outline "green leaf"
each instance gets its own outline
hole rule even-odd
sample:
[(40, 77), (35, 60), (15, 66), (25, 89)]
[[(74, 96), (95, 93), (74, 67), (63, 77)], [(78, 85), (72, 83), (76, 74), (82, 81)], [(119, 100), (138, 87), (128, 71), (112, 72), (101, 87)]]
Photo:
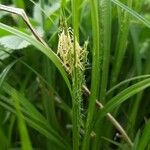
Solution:
[(139, 144), (137, 150), (146, 150), (147, 147), (150, 142), (150, 118), (146, 123), (144, 128), (143, 133), (139, 141)]
[[(64, 147), (64, 145), (65, 143), (67, 147), (67, 144), (63, 138), (54, 130), (48, 122), (37, 110), (29, 101), (29, 100), (26, 99), (21, 93), (17, 91), (12, 87), (8, 84), (4, 82), (2, 87), (5, 92), (6, 93), (11, 96), (15, 93), (18, 95), (21, 108), (21, 110), (25, 118), (25, 119), (28, 123), (28, 125), (32, 127), (45, 136), (54, 142), (58, 145), (62, 147)], [(11, 106), (13, 106), (12, 100), (11, 102), (8, 98), (7, 98), (1, 95), (0, 94), (0, 99), (2, 99), (5, 103), (5, 105), (2, 104), (2, 106), (8, 108), (9, 104)], [(11, 112), (15, 113), (17, 113), (11, 110), (13, 109), (10, 109)]]
[(70, 92), (71, 95), (72, 91), (71, 93), (71, 87), (70, 82), (67, 76), (67, 74), (63, 67), (61, 63), (61, 60), (59, 58), (50, 48), (46, 47), (38, 41), (32, 37), (20, 31), (9, 26), (2, 23), (0, 23), (0, 29), (2, 29), (15, 35), (27, 41), (33, 45), (40, 51), (43, 53), (53, 62), (60, 72), (66, 83)]
[(16, 92), (13, 92), (12, 95), (11, 94), (13, 101), (14, 99), (14, 104), (16, 111), (16, 112), (18, 119), (18, 126), (20, 134), (22, 146), (22, 150), (32, 150), (32, 146), (30, 140), (27, 128), (25, 122), (23, 118), (23, 115), (20, 109), (19, 98), (20, 98)]
[[(36, 130), (40, 133), (46, 137), (50, 140), (52, 140), (52, 141), (57, 143), (58, 145), (59, 146), (63, 149), (65, 149), (65, 146), (54, 136), (46, 129), (40, 124), (36, 122), (32, 119), (31, 119), (28, 117), (24, 116), (24, 118), (30, 127), (31, 127)], [(0, 105), (7, 110), (15, 114), (16, 114), (16, 113), (15, 109), (11, 106), (9, 106), (13, 104), (10, 103), (10, 100), (6, 101), (9, 103), (6, 103), (5, 99), (4, 101), (0, 101)], [(2, 97), (0, 94), (0, 98), (2, 99)]]
[(129, 13), (134, 17), (137, 19), (149, 28), (150, 28), (150, 22), (147, 20), (142, 16), (136, 12), (132, 9), (122, 3), (117, 0), (111, 0), (112, 2), (123, 9)]
[(30, 43), (26, 41), (19, 37), (12, 35), (7, 35), (9, 36), (4, 36), (0, 38), (0, 45), (1, 45), (6, 48), (15, 50), (20, 49), (22, 49), (27, 47), (31, 44)]
[(9, 71), (17, 61), (16, 59), (15, 61), (10, 64), (4, 69), (0, 75), (0, 88), (5, 79)]
[(101, 138), (114, 145), (115, 145), (122, 150), (123, 148), (123, 144), (121, 144), (118, 142), (112, 140), (106, 137), (101, 137)]
[(146, 79), (135, 84), (129, 87), (122, 91), (114, 97), (107, 103), (106, 104), (104, 108), (100, 113), (102, 116), (107, 115), (105, 114), (111, 111), (125, 101), (134, 95), (150, 86), (150, 78), (149, 78), (147, 79)]
[(140, 138), (140, 130), (139, 130), (136, 135), (132, 149), (133, 150), (137, 150), (138, 149), (138, 145)]
[(96, 0), (90, 0), (91, 10), (92, 27), (93, 41), (92, 59), (92, 67), (91, 84), (91, 94), (89, 100), (89, 104), (87, 118), (85, 130), (85, 133), (82, 146), (82, 150), (88, 150), (89, 148), (90, 139), (90, 135), (93, 124), (92, 124), (95, 108), (96, 104), (95, 106), (96, 99), (98, 98), (98, 93), (100, 88), (99, 87), (99, 82), (101, 77), (100, 76), (100, 49), (100, 31), (99, 20), (98, 1)]
[(108, 95), (115, 90), (124, 85), (132, 81), (144, 79), (142, 78), (149, 78), (150, 76), (150, 75), (141, 75), (139, 76), (138, 76), (131, 78), (125, 80), (119, 83), (113, 87), (108, 91), (107, 92), (106, 96), (107, 95)]
[(9, 57), (10, 55), (8, 54), (10, 54), (15, 50), (5, 48), (0, 46), (0, 60), (3, 60)]
[(1, 149), (6, 149), (8, 141), (8, 139), (5, 134), (3, 129), (0, 125), (0, 141)]

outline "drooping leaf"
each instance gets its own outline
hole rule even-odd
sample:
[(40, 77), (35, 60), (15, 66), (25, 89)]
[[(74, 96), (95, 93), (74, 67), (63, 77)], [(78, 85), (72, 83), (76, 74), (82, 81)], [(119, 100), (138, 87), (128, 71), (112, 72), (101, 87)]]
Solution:
[(103, 108), (101, 114), (102, 116), (107, 115), (105, 114), (111, 111), (116, 107), (118, 106), (125, 101), (131, 97), (139, 92), (140, 92), (145, 89), (149, 87), (150, 87), (150, 78), (146, 79), (142, 80), (144, 81), (140, 81), (133, 85), (129, 87), (122, 91), (114, 97), (108, 102), (106, 104), (104, 108), (104, 110)]
[[(3, 83), (2, 89), (9, 95), (12, 96), (15, 92), (18, 95), (21, 108), (20, 108), (24, 116), (26, 121), (27, 121), (28, 125), (32, 127), (54, 142), (58, 145), (63, 148), (65, 143), (67, 147), (67, 144), (63, 138), (54, 130), (48, 122), (38, 110), (28, 101), (20, 92), (16, 90), (8, 84), (7, 83)], [(9, 106), (13, 106), (14, 105), (13, 102), (4, 96), (2, 95), (0, 95), (0, 99), (3, 101), (0, 105), (8, 109), (12, 112), (16, 114), (16, 112), (13, 108), (9, 109)], [(4, 102), (5, 104), (2, 103)]]
[(150, 22), (142, 16), (132, 9), (120, 2), (121, 1), (115, 0), (111, 0), (112, 2), (123, 9), (129, 13), (135, 18), (141, 22), (146, 26), (149, 28), (150, 28)]
[(60, 72), (66, 83), (70, 92), (71, 95), (72, 91), (71, 93), (71, 87), (70, 82), (67, 76), (67, 74), (63, 67), (59, 58), (50, 48), (46, 47), (38, 41), (32, 37), (20, 31), (9, 26), (2, 23), (0, 23), (0, 28), (17, 36), (27, 41), (33, 45), (39, 50), (43, 53), (53, 62)]
[(5, 79), (9, 71), (12, 67), (12, 66), (18, 61), (16, 60), (10, 64), (1, 72), (0, 77), (0, 88)]

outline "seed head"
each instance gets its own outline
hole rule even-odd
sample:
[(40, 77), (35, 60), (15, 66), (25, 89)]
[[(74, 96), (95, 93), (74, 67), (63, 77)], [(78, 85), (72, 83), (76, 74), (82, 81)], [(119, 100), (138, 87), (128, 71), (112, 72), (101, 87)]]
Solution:
[[(76, 39), (74, 40), (73, 36), (73, 32), (72, 32), (71, 28), (66, 29), (68, 30), (63, 29), (59, 35), (59, 39), (58, 46), (57, 55), (61, 58), (63, 65), (68, 73), (71, 74), (72, 74), (75, 67), (78, 68), (80, 68), (83, 72), (85, 69), (85, 68), (87, 61), (87, 53), (88, 55), (87, 48), (88, 42), (85, 42), (84, 46), (82, 47), (81, 47)], [(75, 51), (74, 49), (75, 46)]]

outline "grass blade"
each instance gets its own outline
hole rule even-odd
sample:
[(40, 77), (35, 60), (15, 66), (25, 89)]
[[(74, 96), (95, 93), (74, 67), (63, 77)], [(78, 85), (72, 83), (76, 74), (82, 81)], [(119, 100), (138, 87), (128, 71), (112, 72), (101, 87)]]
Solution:
[[(101, 69), (100, 89), (99, 94), (99, 100), (103, 103), (105, 103), (106, 99), (106, 95), (108, 80), (109, 68), (110, 58), (110, 54), (111, 36), (111, 1), (109, 0), (100, 0), (99, 3), (99, 14), (100, 37), (100, 56), (101, 60), (100, 61), (102, 62), (100, 67)], [(100, 147), (101, 143), (101, 141), (99, 140), (102, 134), (101, 126), (103, 126), (103, 121), (100, 122), (102, 123), (97, 123), (95, 126), (96, 137), (93, 144), (93, 148), (91, 149), (97, 149)]]
[(107, 103), (106, 103), (105, 107), (102, 111), (101, 114), (102, 116), (107, 115), (105, 114), (109, 112), (113, 109), (119, 105), (132, 96), (138, 93), (139, 92), (140, 92), (150, 86), (150, 78), (148, 78), (133, 85), (124, 90), (114, 97)]
[[(54, 130), (53, 129), (49, 123), (47, 121), (36, 109), (29, 101), (25, 99), (23, 95), (18, 92), (8, 84), (4, 82), (2, 87), (6, 93), (10, 95), (10, 96), (17, 92), (18, 96), (19, 96), (20, 100), (21, 107), (24, 115), (26, 115), (26, 119), (29, 124), (29, 126), (31, 122), (31, 126), (34, 127), (34, 128), (39, 130), (39, 133), (41, 130), (41, 133), (48, 137), (48, 138), (54, 142), (56, 142), (59, 146), (64, 147), (64, 143), (66, 143), (64, 139), (62, 139), (60, 135)], [(13, 106), (13, 103), (2, 96), (0, 96), (1, 99), (5, 99), (3, 100), (8, 103)]]
[(25, 122), (23, 118), (23, 115), (20, 110), (19, 98), (17, 94), (17, 93), (14, 92), (11, 96), (12, 96), (12, 98), (14, 101), (14, 105), (15, 107), (18, 120), (18, 126), (20, 133), (21, 140), (22, 146), (22, 150), (32, 150), (32, 146), (31, 143), (27, 129)]
[(134, 17), (141, 22), (146, 26), (149, 28), (150, 28), (150, 22), (142, 16), (136, 12), (132, 9), (122, 3), (117, 0), (111, 0), (112, 2), (126, 11)]
[(119, 83), (113, 87), (109, 90), (107, 91), (107, 95), (108, 95), (115, 90), (120, 87), (127, 83), (131, 82), (132, 81), (139, 80), (145, 78), (149, 78), (150, 76), (150, 75), (146, 74), (148, 75), (142, 75), (131, 78), (125, 80)]
[(108, 78), (109, 70), (109, 66), (110, 52), (111, 36), (111, 1), (109, 0), (100, 0), (99, 8), (100, 14), (100, 50), (102, 54), (102, 76), (101, 80), (100, 95), (99, 99), (103, 102), (104, 102), (106, 94)]
[[(119, 31), (118, 35), (117, 40), (115, 51), (114, 61), (113, 63), (111, 84), (110, 86), (112, 87), (113, 86), (117, 83), (117, 80), (119, 76), (121, 68), (124, 58), (125, 53), (126, 51), (128, 36), (130, 20), (130, 16), (125, 10), (124, 12), (120, 12), (120, 14), (118, 14), (122, 17), (119, 17)], [(129, 7), (133, 6), (132, 5), (132, 1), (131, 0), (127, 0), (129, 1), (127, 2)]]
[(143, 150), (147, 149), (147, 147), (150, 141), (150, 131), (149, 133), (150, 129), (150, 120), (148, 120), (148, 121), (145, 125), (142, 136), (141, 137), (139, 141), (139, 146), (138, 144), (137, 150)]
[(3, 71), (0, 75), (0, 88), (5, 79), (9, 71), (18, 60), (15, 60), (15, 61), (8, 65)]
[(32, 44), (33, 45), (39, 50), (43, 53), (53, 62), (60, 72), (66, 83), (71, 94), (71, 86), (69, 80), (65, 71), (63, 67), (62, 66), (61, 62), (59, 58), (50, 48), (46, 47), (38, 41), (30, 36), (20, 31), (9, 26), (2, 23), (0, 23), (0, 28), (13, 34), (20, 37), (25, 40)]
[(76, 67), (77, 61), (77, 54), (76, 49), (77, 49), (76, 45), (76, 41), (80, 42), (79, 41), (79, 22), (80, 18), (79, 14), (80, 2), (82, 1), (78, 0), (72, 0), (72, 20), (74, 35), (73, 33), (74, 44), (73, 42), (74, 54), (74, 69), (72, 77), (72, 96), (72, 112), (73, 118), (72, 116), (73, 133), (73, 150), (79, 150), (80, 140), (80, 123), (81, 119), (80, 119), (81, 114), (80, 110), (82, 97), (82, 86), (80, 81), (82, 80), (79, 75), (81, 71), (80, 70), (80, 69)]
[(95, 104), (96, 100), (98, 97), (99, 88), (100, 74), (100, 48), (100, 37), (99, 33), (100, 33), (99, 23), (98, 6), (98, 1), (96, 0), (90, 0), (91, 8), (92, 26), (93, 38), (93, 42), (92, 61), (93, 59), (92, 68), (91, 85), (91, 94), (89, 100), (88, 112), (86, 124), (85, 131), (85, 133), (83, 141), (82, 150), (88, 150), (89, 148), (90, 133), (92, 128), (92, 121), (95, 109)]

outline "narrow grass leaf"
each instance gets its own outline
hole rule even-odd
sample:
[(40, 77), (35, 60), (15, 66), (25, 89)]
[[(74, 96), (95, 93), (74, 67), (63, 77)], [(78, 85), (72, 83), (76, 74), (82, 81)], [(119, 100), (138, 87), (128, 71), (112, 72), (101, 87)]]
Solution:
[(16, 60), (14, 61), (5, 68), (0, 75), (0, 88), (5, 79), (9, 71), (18, 60)]
[(96, 0), (90, 0), (91, 8), (92, 27), (93, 37), (93, 43), (92, 60), (92, 67), (91, 84), (91, 94), (89, 99), (89, 103), (87, 119), (86, 123), (84, 139), (83, 138), (82, 150), (88, 150), (89, 148), (90, 133), (92, 128), (92, 122), (94, 114), (95, 108), (95, 104), (96, 100), (98, 97), (99, 88), (100, 74), (100, 50), (99, 52), (100, 44), (100, 33), (99, 20), (98, 1)]
[(139, 130), (136, 135), (133, 146), (131, 150), (137, 150), (138, 149), (138, 145), (140, 138), (140, 130)]
[[(38, 123), (34, 121), (35, 120), (29, 118), (29, 117), (24, 116), (24, 118), (30, 127), (31, 127), (36, 130), (44, 136), (50, 140), (51, 140), (59, 146), (61, 147), (59, 148), (65, 149), (66, 146), (62, 143), (52, 134), (46, 129)], [(13, 113), (13, 114), (17, 114), (16, 113), (15, 109), (11, 106), (9, 105), (13, 105), (9, 102), (11, 101), (7, 101), (9, 103), (5, 103), (7, 102), (5, 101), (0, 101), (0, 105), (7, 110)], [(1, 96), (0, 97), (2, 100)]]
[(24, 109), (26, 114), (35, 121), (41, 124), (43, 127), (44, 128), (50, 131), (51, 133), (52, 134), (58, 138), (58, 142), (59, 140), (61, 141), (65, 143), (65, 142), (61, 137), (51, 126), (47, 121), (36, 109), (21, 93), (17, 92), (14, 88), (9, 85), (10, 84), (5, 83), (2, 88), (3, 88), (5, 92), (11, 96), (13, 94), (11, 93), (16, 93), (16, 91), (20, 99), (20, 103), (21, 105)]
[(99, 99), (103, 102), (105, 99), (107, 87), (108, 77), (109, 72), (110, 54), (111, 35), (111, 1), (109, 0), (101, 0), (99, 5), (100, 21), (100, 53), (102, 53), (100, 57), (101, 59), (102, 57), (102, 66), (100, 66), (102, 69), (101, 81), (100, 94)]
[(144, 128), (143, 133), (139, 141), (139, 146), (138, 144), (137, 150), (145, 150), (150, 142), (150, 118), (146, 123)]
[(139, 92), (140, 92), (145, 89), (149, 87), (150, 85), (150, 78), (149, 78), (147, 79), (146, 79), (135, 84), (129, 87), (122, 91), (114, 97), (107, 103), (106, 104), (104, 108), (103, 110), (102, 108), (101, 114), (102, 116), (107, 115), (105, 114), (111, 111), (116, 107), (118, 106), (125, 101), (131, 97)]
[(111, 0), (113, 3), (125, 10), (138, 20), (143, 23), (143, 24), (149, 28), (150, 28), (150, 22), (142, 16), (132, 9), (120, 2), (121, 1), (115, 0)]
[(124, 85), (132, 81), (139, 80), (145, 78), (149, 78), (150, 76), (150, 75), (142, 75), (138, 76), (131, 78), (125, 80), (119, 83), (107, 91), (106, 95), (108, 95), (115, 90)]
[(2, 23), (0, 23), (0, 28), (13, 34), (27, 41), (33, 45), (39, 50), (43, 53), (53, 62), (60, 72), (66, 83), (71, 94), (71, 87), (70, 82), (67, 76), (67, 74), (64, 69), (59, 58), (51, 49), (46, 47), (38, 41), (32, 37), (20, 31), (9, 26)]
[[(54, 142), (61, 147), (64, 147), (64, 143), (65, 144), (67, 145), (66, 141), (60, 137), (56, 131), (52, 129), (51, 125), (47, 122), (45, 118), (36, 110), (32, 104), (31, 104), (19, 93), (17, 91), (7, 84), (3, 84), (3, 89), (5, 86), (5, 92), (11, 96), (10, 93), (12, 93), (17, 92), (18, 96), (19, 95), (21, 107), (21, 110), (24, 115), (25, 119), (28, 123), (28, 125), (34, 128), (39, 132), (43, 134), (45, 134), (45, 136)], [(8, 98), (7, 98), (1, 95), (0, 94), (0, 99), (3, 100), (6, 104), (4, 105), (8, 105), (9, 108), (9, 105), (13, 106), (12, 100), (11, 102)], [(15, 112), (11, 110), (11, 112), (12, 112), (14, 113)], [(10, 91), (9, 93), (6, 91)], [(30, 124), (31, 122), (31, 126)]]
[(15, 93), (11, 93), (13, 94), (11, 95), (13, 100), (14, 100), (14, 105), (16, 110), (16, 114), (18, 119), (18, 126), (20, 134), (21, 140), (22, 150), (32, 150), (32, 147), (28, 132), (25, 122), (23, 118), (23, 115), (20, 110), (19, 98), (17, 94), (18, 93), (13, 92)]

